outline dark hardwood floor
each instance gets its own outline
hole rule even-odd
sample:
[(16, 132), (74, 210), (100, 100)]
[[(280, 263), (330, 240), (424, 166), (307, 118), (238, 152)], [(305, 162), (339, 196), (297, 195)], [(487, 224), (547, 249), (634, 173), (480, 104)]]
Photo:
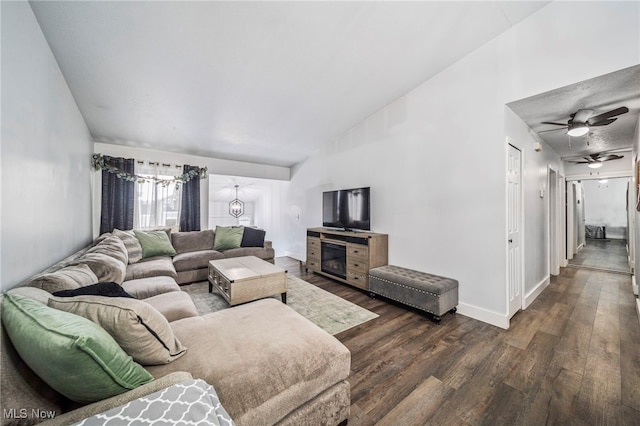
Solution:
[(369, 298), (366, 293), (316, 274), (306, 273), (297, 260), (285, 257), (276, 259), (276, 264), (287, 269), (290, 273), (378, 314), (378, 318), (335, 335), (352, 353), (350, 425), (640, 425), (640, 326), (629, 276), (585, 269), (563, 268), (560, 274), (529, 308), (515, 315), (508, 331), (459, 315), (445, 315), (440, 325), (434, 324), (419, 312), (381, 300)]

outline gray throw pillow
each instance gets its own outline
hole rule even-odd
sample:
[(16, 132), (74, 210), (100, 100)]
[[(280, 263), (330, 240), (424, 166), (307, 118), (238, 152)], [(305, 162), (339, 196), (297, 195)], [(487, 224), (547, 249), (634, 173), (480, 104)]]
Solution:
[(109, 333), (126, 353), (130, 355), (137, 362), (143, 365), (153, 365), (166, 364), (180, 357), (185, 353), (186, 349), (175, 336), (166, 318), (149, 304), (143, 301), (131, 298), (95, 296), (77, 296), (75, 297), (52, 297), (48, 303), (50, 307), (79, 315), (90, 320), (99, 325)]

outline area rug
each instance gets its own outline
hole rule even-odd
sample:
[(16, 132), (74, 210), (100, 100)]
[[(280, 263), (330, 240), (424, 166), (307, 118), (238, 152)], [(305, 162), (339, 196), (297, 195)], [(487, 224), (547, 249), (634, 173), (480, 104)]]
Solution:
[[(287, 305), (329, 333), (334, 335), (379, 316), (378, 315), (307, 282), (295, 276), (287, 275)], [(190, 295), (200, 315), (230, 308), (228, 304), (215, 290), (211, 293), (208, 292), (208, 282), (200, 282), (180, 287)]]

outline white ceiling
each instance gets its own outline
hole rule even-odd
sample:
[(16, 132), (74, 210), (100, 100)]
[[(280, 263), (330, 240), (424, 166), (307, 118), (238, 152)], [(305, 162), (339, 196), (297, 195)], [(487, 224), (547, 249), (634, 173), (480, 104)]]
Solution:
[[(621, 70), (544, 93), (508, 104), (511, 109), (535, 132), (563, 158), (573, 158), (598, 153), (625, 150), (632, 148), (635, 128), (640, 116), (640, 65)], [(558, 122), (565, 123), (570, 119), (570, 115), (580, 109), (593, 109), (591, 117), (623, 106), (629, 107), (629, 112), (616, 117), (616, 121), (606, 126), (592, 127), (587, 135), (580, 137), (570, 137), (564, 129), (556, 131), (540, 133), (538, 132), (562, 127), (540, 123), (545, 122)]]
[(31, 1), (30, 3), (95, 141), (283, 166), (290, 166), (307, 158), (312, 152), (544, 6), (547, 1), (395, 2), (125, 2), (99, 1), (81, 2)]

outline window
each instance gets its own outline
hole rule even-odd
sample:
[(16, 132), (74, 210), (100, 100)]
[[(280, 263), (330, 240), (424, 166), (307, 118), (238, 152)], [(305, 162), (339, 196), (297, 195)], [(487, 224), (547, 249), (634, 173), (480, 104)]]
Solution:
[[(161, 227), (170, 227), (174, 231), (178, 231), (179, 225), (179, 216), (181, 201), (181, 186), (170, 184), (164, 185), (151, 180), (144, 183), (138, 183), (135, 196), (134, 229), (147, 229)], [(182, 166), (154, 163), (139, 163), (136, 166), (135, 174), (142, 176), (163, 179), (169, 179), (182, 174)]]

